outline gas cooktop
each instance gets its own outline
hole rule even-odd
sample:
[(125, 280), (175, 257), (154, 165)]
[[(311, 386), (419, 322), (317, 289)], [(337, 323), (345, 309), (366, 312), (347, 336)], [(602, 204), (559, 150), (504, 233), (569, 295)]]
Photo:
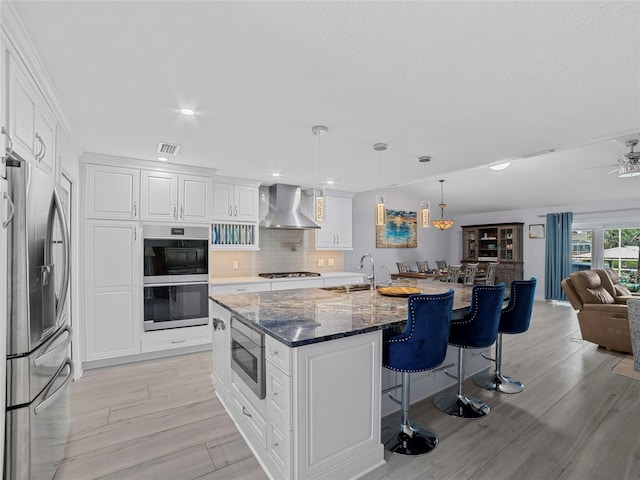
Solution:
[(290, 278), (313, 277), (319, 277), (321, 273), (311, 272), (280, 272), (276, 273), (261, 273), (257, 275), (260, 277), (272, 279), (279, 278)]

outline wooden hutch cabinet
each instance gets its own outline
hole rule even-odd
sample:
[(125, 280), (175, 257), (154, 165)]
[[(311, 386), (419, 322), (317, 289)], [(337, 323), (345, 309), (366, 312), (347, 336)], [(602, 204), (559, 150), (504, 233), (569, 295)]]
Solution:
[(523, 280), (523, 259), (522, 255), (523, 243), (523, 223), (503, 223), (497, 224), (462, 226), (462, 263), (479, 263), (481, 267), (485, 267), (491, 262), (498, 262), (496, 283), (504, 282), (507, 290), (513, 280)]

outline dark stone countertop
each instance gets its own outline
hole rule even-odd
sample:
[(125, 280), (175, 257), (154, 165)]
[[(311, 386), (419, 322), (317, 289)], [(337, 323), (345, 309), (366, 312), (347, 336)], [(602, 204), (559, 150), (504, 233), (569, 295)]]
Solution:
[[(289, 347), (295, 347), (373, 331), (401, 326), (407, 317), (407, 298), (383, 296), (374, 291), (368, 290), (345, 293), (324, 290), (320, 288), (214, 295), (209, 298), (239, 316), (241, 320), (263, 332)], [(422, 289), (424, 294), (434, 294), (447, 292), (450, 288), (454, 289), (454, 314), (459, 314), (468, 308), (471, 302), (471, 287), (459, 284), (452, 284), (436, 281), (418, 280), (416, 286)]]

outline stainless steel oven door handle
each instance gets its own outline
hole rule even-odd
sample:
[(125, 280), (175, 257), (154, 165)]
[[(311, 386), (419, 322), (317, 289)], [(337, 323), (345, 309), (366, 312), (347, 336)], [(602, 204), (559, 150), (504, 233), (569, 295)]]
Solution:
[(51, 339), (42, 347), (46, 352), (38, 357), (34, 359), (33, 364), (37, 367), (45, 364), (49, 359), (53, 357), (61, 350), (66, 347), (70, 344), (72, 339), (71, 329), (68, 325), (62, 330), (67, 332), (67, 337), (61, 344), (57, 345), (55, 349), (49, 350), (49, 347), (58, 339), (58, 335)]
[(67, 359), (55, 374), (54, 379), (60, 376), (65, 367), (69, 366), (69, 373), (67, 378), (61, 386), (56, 389), (53, 393), (40, 403), (34, 408), (34, 414), (37, 415), (44, 410), (56, 400), (62, 393), (64, 388), (71, 382), (73, 378), (74, 368), (73, 361), (68, 358)]

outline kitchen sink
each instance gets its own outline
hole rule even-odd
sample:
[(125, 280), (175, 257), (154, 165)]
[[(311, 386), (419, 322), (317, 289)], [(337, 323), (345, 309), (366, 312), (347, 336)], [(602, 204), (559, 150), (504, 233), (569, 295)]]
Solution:
[(341, 293), (348, 293), (354, 291), (370, 290), (370, 284), (366, 283), (362, 283), (360, 284), (342, 285), (338, 286), (326, 287), (322, 287), (323, 290), (332, 292)]

